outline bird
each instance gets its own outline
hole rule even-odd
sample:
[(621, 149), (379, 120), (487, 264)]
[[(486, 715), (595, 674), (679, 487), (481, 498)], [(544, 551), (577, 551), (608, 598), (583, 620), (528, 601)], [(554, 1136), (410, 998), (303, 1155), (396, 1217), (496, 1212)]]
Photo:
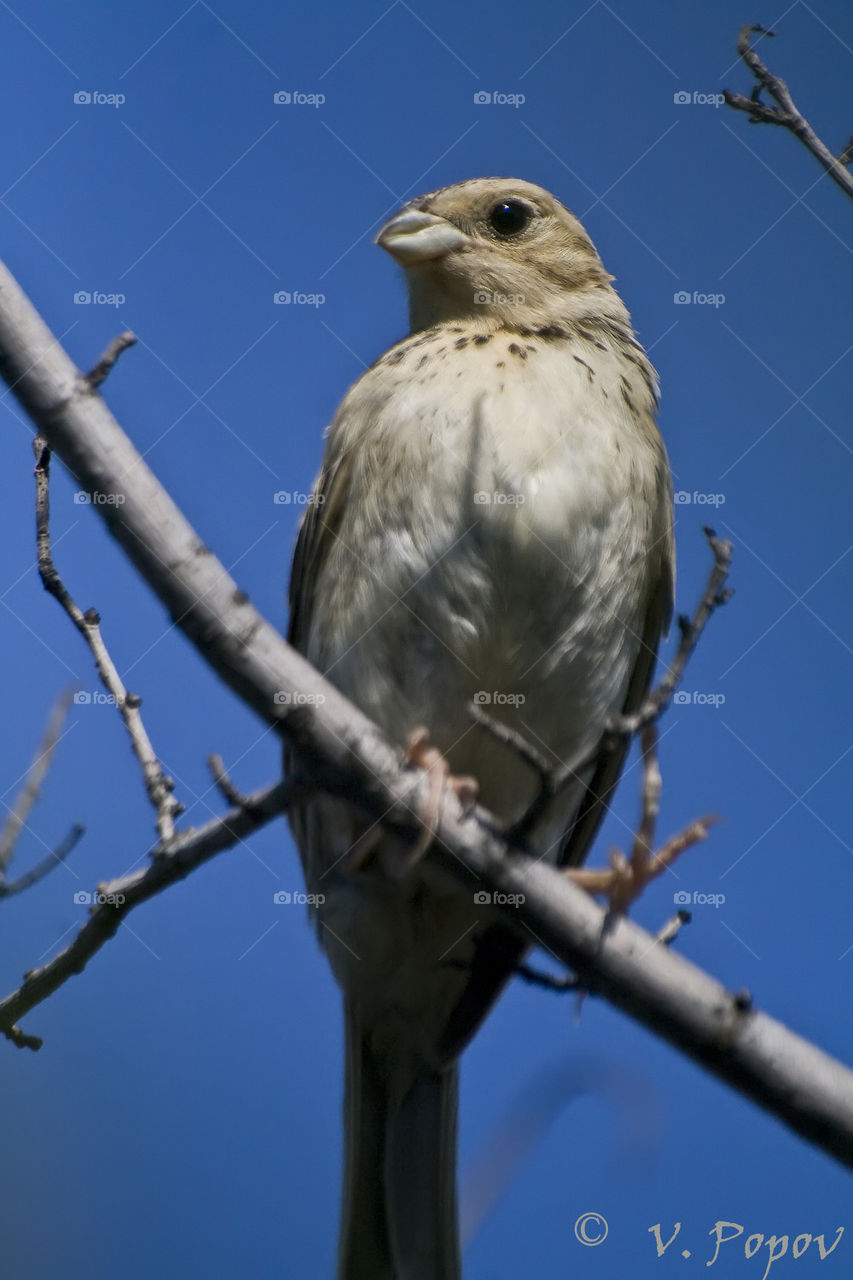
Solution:
[[(410, 201), (382, 225), (375, 242), (404, 269), (411, 331), (377, 359), (345, 395), (326, 434), (322, 466), (299, 530), (291, 573), (289, 642), (387, 734), (413, 769), (439, 761), (464, 806), (474, 779), (478, 801), (506, 831), (523, 820), (537, 794), (538, 778), (518, 749), (482, 724), (483, 714), (519, 735), (553, 764), (589, 760), (540, 813), (524, 844), (527, 854), (561, 867), (579, 866), (588, 853), (622, 769), (626, 746), (604, 736), (612, 717), (637, 709), (649, 687), (660, 641), (669, 626), (674, 586), (672, 483), (666, 450), (657, 426), (659, 382), (585, 227), (559, 200), (538, 185), (514, 178), (478, 178), (443, 187)], [(534, 940), (504, 923), (486, 894), (468, 891), (425, 856), (399, 869), (399, 845), (343, 796), (306, 793), (288, 815), (315, 907), (318, 936), (342, 992), (345, 1022), (344, 1161), (338, 1280), (457, 1280), (462, 1275), (455, 1213), (458, 1059)]]

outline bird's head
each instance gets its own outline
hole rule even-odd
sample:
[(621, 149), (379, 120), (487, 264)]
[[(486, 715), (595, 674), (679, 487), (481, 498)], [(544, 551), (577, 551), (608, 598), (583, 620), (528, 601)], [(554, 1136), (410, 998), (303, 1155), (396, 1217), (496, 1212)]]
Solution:
[(385, 223), (375, 240), (405, 268), (409, 292), (412, 331), (448, 321), (478, 319), (486, 328), (540, 326), (580, 317), (592, 305), (622, 318), (626, 316), (594, 246), (580, 222), (554, 197), (539, 186), (517, 179), (488, 178), (471, 180), (416, 198)]

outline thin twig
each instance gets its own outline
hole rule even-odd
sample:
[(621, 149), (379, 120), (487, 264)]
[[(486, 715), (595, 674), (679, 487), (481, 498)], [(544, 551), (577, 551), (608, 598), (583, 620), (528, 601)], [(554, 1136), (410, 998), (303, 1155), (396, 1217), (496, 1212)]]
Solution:
[(101, 635), (99, 613), (91, 608), (84, 613), (75, 602), (65, 586), (53, 562), (50, 537), (49, 473), (51, 452), (43, 438), (37, 435), (33, 443), (35, 458), (38, 569), (44, 587), (61, 605), (85, 640), (94, 658), (101, 681), (113, 698), (129, 735), (132, 747), (141, 767), (146, 791), (157, 815), (156, 824), (161, 845), (166, 848), (175, 836), (175, 819), (185, 808), (173, 795), (174, 783), (164, 772), (145, 729), (140, 712), (141, 698), (126, 689)]
[(167, 853), (158, 849), (145, 868), (125, 877), (99, 885), (97, 904), (92, 907), (88, 918), (71, 943), (44, 965), (27, 973), (21, 986), (0, 1002), (0, 1032), (19, 1047), (40, 1048), (41, 1039), (25, 1036), (16, 1025), (17, 1021), (85, 967), (88, 962), (117, 931), (124, 917), (134, 908), (185, 877), (212, 857), (242, 840), (286, 810), (291, 803), (305, 794), (305, 785), (300, 779), (288, 779), (251, 794), (244, 805), (232, 809), (195, 830), (178, 834)]
[(52, 870), (66, 860), (85, 832), (85, 826), (75, 823), (58, 847), (32, 868), (12, 882), (0, 884), (0, 897), (5, 898), (22, 892), (43, 878)]
[(12, 860), (19, 835), (30, 813), (40, 794), (43, 783), (51, 764), (73, 697), (73, 689), (69, 689), (59, 696), (53, 706), (41, 741), (15, 800), (9, 811), (0, 834), (0, 894), (12, 891), (7, 886), (3, 889), (3, 882), (7, 868)]
[(692, 916), (690, 912), (680, 908), (673, 917), (666, 921), (656, 936), (656, 941), (667, 946), (671, 945), (680, 932), (682, 928), (691, 922)]
[[(757, 25), (747, 25), (741, 28), (737, 44), (737, 51), (758, 82), (749, 98), (729, 90), (723, 90), (724, 101), (732, 108), (748, 113), (750, 123), (779, 125), (790, 130), (816, 158), (830, 176), (849, 196), (853, 199), (853, 176), (848, 171), (853, 145), (852, 137), (837, 158), (821, 140), (794, 103), (786, 83), (768, 69), (751, 46), (750, 40), (753, 33), (773, 37), (775, 33)], [(765, 88), (778, 105), (772, 106), (762, 102), (759, 95)]]
[(113, 339), (100, 359), (92, 369), (85, 375), (85, 379), (93, 390), (100, 386), (106, 379), (121, 354), (137, 342), (135, 335), (129, 331), (125, 331)]
[(514, 971), (515, 975), (529, 984), (558, 993), (578, 991), (581, 985), (577, 977), (558, 977), (537, 969), (526, 964), (519, 964)]
[(658, 756), (658, 747), (659, 739), (656, 725), (650, 723), (643, 732), (642, 749), (643, 771), (643, 782), (641, 816), (633, 842), (632, 857), (632, 864), (637, 865), (652, 854), (660, 808), (662, 785)]
[(526, 737), (508, 725), (494, 718), (484, 711), (482, 706), (476, 703), (470, 703), (467, 709), (471, 718), (499, 742), (512, 748), (531, 768), (537, 775), (541, 782), (545, 782), (553, 772), (553, 765)]
[(207, 761), (214, 783), (226, 803), (236, 807), (245, 807), (249, 800), (233, 783), (228, 773), (221, 755), (216, 752), (208, 756)]
[(733, 548), (731, 541), (717, 538), (713, 529), (705, 525), (704, 532), (714, 558), (714, 562), (705, 590), (692, 619), (683, 615), (679, 616), (680, 644), (662, 680), (647, 696), (638, 711), (628, 716), (618, 716), (609, 724), (607, 732), (613, 741), (636, 734), (657, 720), (669, 704), (684, 675), (686, 667), (707, 624), (715, 610), (728, 602), (733, 594), (733, 590), (724, 586), (730, 570)]

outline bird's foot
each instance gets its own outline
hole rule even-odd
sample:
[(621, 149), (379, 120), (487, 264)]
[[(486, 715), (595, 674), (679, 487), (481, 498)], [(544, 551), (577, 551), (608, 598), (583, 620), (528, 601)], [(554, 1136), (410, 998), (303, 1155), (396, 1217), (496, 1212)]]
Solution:
[[(393, 841), (393, 851), (383, 846), (382, 866), (394, 878), (401, 878), (419, 862), (435, 837), (445, 790), (450, 789), (459, 801), (463, 814), (467, 814), (476, 802), (478, 791), (477, 781), (473, 777), (452, 775), (446, 760), (437, 748), (429, 744), (429, 731), (421, 726), (409, 735), (404, 750), (406, 762), (425, 771), (428, 776), (427, 800), (422, 821), (422, 832), (414, 844), (400, 851), (397, 841)], [(352, 872), (360, 871), (372, 859), (385, 835), (378, 821), (358, 837), (346, 855), (346, 870)]]
[(405, 862), (405, 871), (419, 861), (435, 837), (445, 790), (450, 789), (457, 797), (463, 814), (467, 814), (476, 802), (478, 791), (477, 781), (473, 777), (452, 775), (446, 760), (437, 747), (429, 745), (429, 731), (424, 727), (419, 727), (410, 734), (405, 747), (405, 753), (408, 763), (425, 771), (428, 776), (428, 787), (426, 805), (422, 820), (423, 828), (422, 834), (408, 852)]
[(719, 821), (715, 815), (708, 815), (693, 822), (655, 851), (641, 841), (636, 841), (630, 860), (617, 848), (610, 852), (610, 869), (578, 868), (567, 869), (566, 874), (573, 882), (594, 895), (601, 894), (607, 898), (609, 915), (626, 914), (632, 903), (639, 898), (649, 883), (669, 868), (682, 853), (707, 838), (710, 826)]

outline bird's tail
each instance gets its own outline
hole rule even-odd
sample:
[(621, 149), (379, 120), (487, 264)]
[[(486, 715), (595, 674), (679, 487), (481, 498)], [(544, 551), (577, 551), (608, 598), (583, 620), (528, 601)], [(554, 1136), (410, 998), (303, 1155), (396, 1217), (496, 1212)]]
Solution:
[(403, 1062), (374, 1046), (348, 1001), (346, 1015), (345, 1161), (338, 1280), (460, 1280), (455, 1174), (456, 1158), (457, 1069), (454, 1063), (438, 1071), (423, 1063)]

